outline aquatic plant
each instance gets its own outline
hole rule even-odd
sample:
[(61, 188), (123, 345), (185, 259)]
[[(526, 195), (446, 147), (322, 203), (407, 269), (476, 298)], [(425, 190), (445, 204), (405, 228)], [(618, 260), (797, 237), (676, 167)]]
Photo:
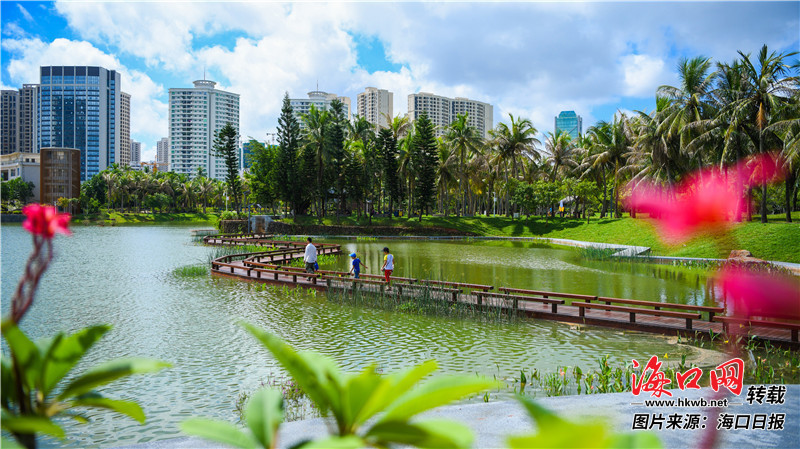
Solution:
[(492, 304), (501, 307), (485, 307), (470, 303), (461, 302), (453, 303), (451, 294), (439, 291), (435, 288), (430, 287), (416, 288), (412, 290), (404, 290), (402, 295), (398, 294), (396, 288), (392, 291), (383, 291), (357, 287), (353, 289), (351, 283), (345, 281), (341, 283), (333, 283), (326, 293), (328, 301), (358, 307), (366, 307), (417, 315), (440, 316), (463, 319), (473, 319), (493, 321), (515, 321), (521, 316), (518, 310), (513, 308), (512, 301), (501, 298), (491, 298)]
[[(288, 376), (271, 375), (260, 381), (259, 390), (265, 388), (270, 388), (281, 393), (284, 409), (284, 421), (289, 422), (304, 419), (312, 418), (321, 416), (321, 413), (298, 383)], [(241, 392), (236, 403), (236, 412), (241, 422), (245, 422), (245, 414), (248, 402), (254, 393), (246, 392)]]
[(173, 270), (173, 275), (177, 277), (182, 277), (186, 278), (199, 277), (204, 276), (209, 274), (209, 269), (208, 265), (194, 264), (196, 265), (187, 265), (178, 267)]
[[(432, 378), (419, 387), (413, 387), (438, 368), (436, 362), (431, 360), (404, 371), (388, 375), (380, 374), (374, 364), (359, 373), (345, 375), (333, 361), (322, 355), (309, 352), (299, 352), (275, 336), (246, 322), (243, 326), (263, 344), (322, 412), (330, 415), (335, 425), (329, 438), (307, 443), (308, 447), (386, 447), (396, 445), (410, 445), (422, 447), (468, 447), (472, 440), (472, 431), (461, 423), (443, 420), (418, 420), (414, 418), (420, 413), (480, 392), (490, 388), (494, 383), (485, 379), (468, 376), (445, 376)], [(245, 407), (244, 418), (250, 432), (245, 432), (226, 422), (200, 418), (194, 418), (184, 421), (181, 426), (184, 432), (232, 446), (246, 448), (255, 447), (272, 448), (284, 410), (282, 393), (274, 389), (264, 388), (256, 392)]]

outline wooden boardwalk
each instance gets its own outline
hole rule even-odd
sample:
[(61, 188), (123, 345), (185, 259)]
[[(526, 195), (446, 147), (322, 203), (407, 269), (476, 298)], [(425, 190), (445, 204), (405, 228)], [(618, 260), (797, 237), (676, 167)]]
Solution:
[[(384, 283), (383, 276), (364, 274), (356, 281), (345, 272), (321, 270), (311, 276), (302, 268), (288, 266), (291, 261), (303, 257), (306, 242), (274, 241), (265, 235), (234, 236), (208, 236), (203, 240), (210, 245), (259, 245), (269, 249), (264, 251), (227, 255), (211, 261), (211, 274), (236, 279), (326, 291), (332, 289), (352, 294), (357, 290), (363, 294), (390, 295), (400, 301), (423, 295), (433, 299), (474, 306), (483, 309), (527, 316), (531, 318), (687, 337), (709, 337), (711, 333), (750, 336), (785, 346), (799, 347), (798, 334), (800, 323), (783, 321), (754, 320), (745, 323), (728, 316), (724, 307), (686, 305), (566, 293), (552, 292), (474, 284), (399, 277), (392, 277), (391, 289)], [(319, 254), (341, 254), (341, 245), (315, 243)]]

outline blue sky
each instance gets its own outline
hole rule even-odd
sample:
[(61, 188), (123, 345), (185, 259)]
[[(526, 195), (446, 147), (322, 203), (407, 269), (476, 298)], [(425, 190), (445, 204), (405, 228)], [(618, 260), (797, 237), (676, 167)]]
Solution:
[(653, 110), (655, 89), (661, 84), (677, 84), (675, 68), (680, 58), (704, 55), (719, 61), (731, 61), (739, 51), (754, 53), (764, 44), (779, 52), (797, 51), (800, 47), (800, 2), (744, 2), (398, 3), (279, 3), (187, 2), (176, 3), (2, 2), (0, 51), (2, 88), (14, 88), (37, 81), (39, 65), (99, 65), (122, 72), (122, 89), (132, 95), (132, 137), (143, 143), (143, 160), (154, 158), (155, 141), (166, 135), (168, 88), (189, 86), (205, 74), (222, 88), (241, 94), (241, 133), (260, 139), (275, 130), (283, 93), (297, 98), (316, 88), (353, 98), (368, 85), (394, 92), (394, 115), (407, 113), (407, 95), (421, 91), (450, 96), (464, 96), (493, 104), (495, 122), (507, 119), (509, 113), (530, 118), (541, 132), (553, 131), (553, 118), (560, 110), (574, 110), (584, 117), (584, 127), (611, 118), (617, 110)]

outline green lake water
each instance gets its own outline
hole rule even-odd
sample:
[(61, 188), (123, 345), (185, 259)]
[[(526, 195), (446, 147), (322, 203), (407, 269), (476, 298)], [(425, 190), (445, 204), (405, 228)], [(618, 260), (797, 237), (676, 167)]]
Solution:
[[(92, 324), (109, 323), (115, 327), (87, 356), (84, 367), (115, 357), (152, 357), (168, 361), (174, 366), (155, 375), (142, 375), (111, 384), (114, 396), (140, 401), (149, 419), (145, 425), (104, 412), (91, 412), (93, 422), (87, 425), (68, 424), (69, 445), (110, 447), (179, 436), (178, 423), (187, 417), (201, 415), (236, 421), (235, 404), (239, 392), (255, 390), (263, 378), (280, 372), (269, 355), (236, 322), (242, 319), (271, 330), (299, 348), (317, 351), (335, 359), (347, 370), (357, 370), (374, 362), (387, 372), (433, 358), (440, 363), (440, 372), (484, 375), (511, 378), (524, 369), (550, 370), (563, 365), (594, 368), (598, 357), (609, 354), (612, 361), (647, 360), (651, 355), (687, 353), (689, 361), (709, 356), (660, 336), (531, 320), (509, 323), (416, 316), (328, 303), (324, 294), (285, 296), (272, 290), (256, 291), (253, 284), (211, 277), (179, 278), (172, 273), (176, 267), (207, 262), (216, 249), (193, 243), (188, 227), (74, 227), (74, 237), (56, 237), (56, 258), (42, 281), (37, 300), (21, 326), (34, 338), (49, 336), (60, 330), (73, 331)], [(342, 240), (344, 254), (327, 267), (349, 270), (349, 252), (357, 251), (371, 274), (380, 274), (383, 246), (389, 246), (395, 255), (396, 275), (495, 285), (694, 304), (712, 304), (702, 272), (647, 265), (584, 261), (575, 250), (543, 246), (528, 242), (407, 241), (363, 242)], [(2, 303), (4, 315), (31, 246), (30, 236), (18, 225), (3, 225), (2, 230)]]

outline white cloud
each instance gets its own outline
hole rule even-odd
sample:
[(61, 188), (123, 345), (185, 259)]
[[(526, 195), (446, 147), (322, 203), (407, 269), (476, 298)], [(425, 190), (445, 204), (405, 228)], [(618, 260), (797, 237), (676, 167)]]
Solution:
[(34, 21), (33, 17), (29, 11), (22, 6), (23, 5), (19, 3), (15, 6), (17, 6), (21, 14), (22, 14), (26, 21), (30, 22)]
[[(422, 90), (450, 96), (464, 96), (494, 104), (495, 121), (506, 120), (509, 112), (531, 118), (540, 132), (552, 131), (554, 117), (560, 110), (574, 110), (583, 116), (585, 129), (596, 121), (592, 113), (596, 108), (612, 109), (627, 97), (651, 100), (658, 85), (675, 83), (674, 65), (680, 56), (702, 54), (726, 61), (738, 50), (755, 51), (765, 42), (775, 49), (797, 42), (800, 5), (789, 3), (682, 3), (665, 5), (657, 3), (341, 3), (337, 4), (218, 2), (147, 3), (117, 2), (97, 3), (57, 2), (54, 9), (66, 19), (71, 30), (86, 42), (57, 39), (48, 44), (17, 34), (2, 43), (14, 59), (4, 65), (13, 82), (30, 82), (22, 74), (35, 74), (40, 63), (46, 59), (48, 64), (92, 63), (124, 71), (123, 89), (132, 94), (132, 129), (150, 152), (155, 140), (166, 134), (166, 90), (155, 79), (170, 87), (188, 87), (206, 68), (219, 87), (241, 94), (241, 129), (244, 136), (262, 137), (275, 128), (284, 91), (301, 98), (319, 82), (320, 89), (353, 97), (369, 85), (393, 91), (395, 115), (407, 112), (407, 94)], [(389, 62), (403, 66), (398, 72), (360, 68), (353, 33), (381, 40)], [(9, 36), (9, 24), (4, 24), (4, 35)]]
[(167, 104), (159, 99), (164, 95), (164, 88), (155, 82), (145, 73), (127, 68), (117, 58), (102, 51), (88, 42), (59, 38), (50, 43), (46, 43), (37, 38), (26, 38), (22, 39), (4, 39), (2, 43), (3, 49), (9, 52), (13, 59), (7, 64), (11, 83), (18, 85), (39, 82), (39, 66), (56, 65), (95, 65), (121, 72), (121, 89), (132, 96), (131, 114), (131, 132), (135, 139), (145, 139), (155, 141), (167, 134)]
[(659, 85), (664, 84), (665, 77), (665, 65), (662, 59), (637, 54), (624, 56), (621, 63), (624, 76), (624, 91), (625, 95), (641, 97), (654, 95), (655, 90)]

